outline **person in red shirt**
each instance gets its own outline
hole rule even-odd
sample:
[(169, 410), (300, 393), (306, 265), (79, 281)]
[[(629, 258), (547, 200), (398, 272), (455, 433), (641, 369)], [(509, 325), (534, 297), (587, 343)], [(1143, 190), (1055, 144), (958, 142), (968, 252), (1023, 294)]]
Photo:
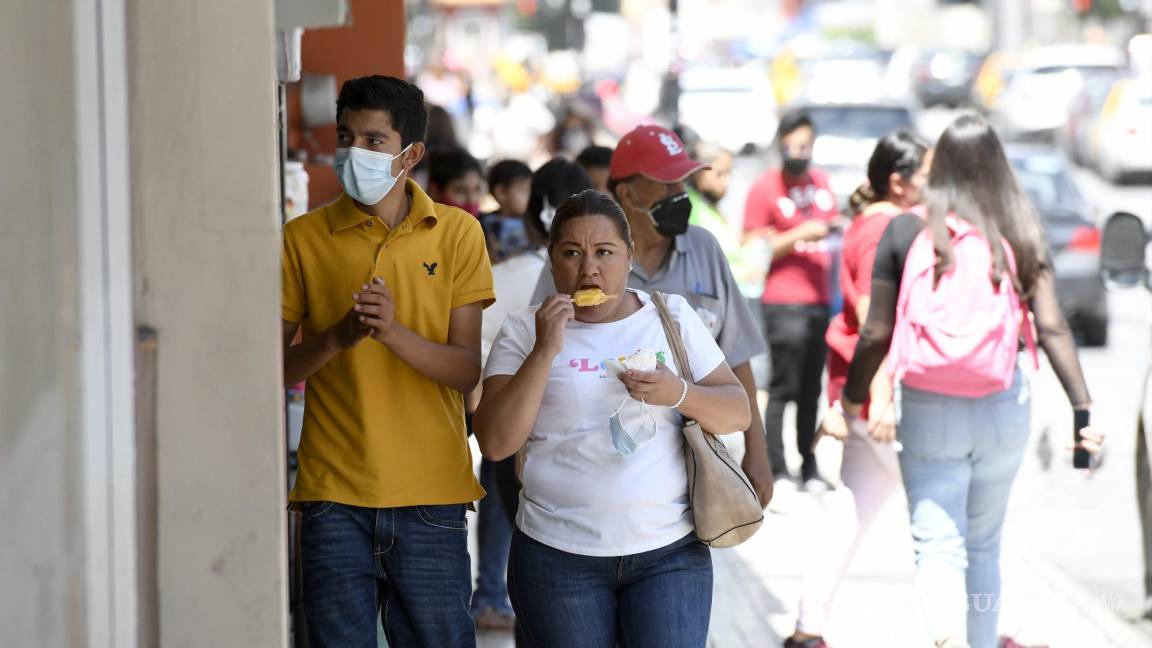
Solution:
[[(896, 451), (892, 443), (895, 438), (895, 414), (891, 402), (892, 388), (890, 379), (882, 369), (873, 380), (871, 392), (872, 414), (867, 430), (858, 425), (850, 429), (837, 407), (827, 414), (819, 432), (844, 442), (841, 480), (853, 494), (855, 518), (842, 518), (837, 511), (835, 520), (844, 527), (821, 535), (819, 557), (806, 570), (795, 634), (784, 643), (785, 648), (827, 648), (822, 638), (830, 611), (833, 595), (858, 546), (883, 507), (900, 486), (901, 479)], [(916, 136), (900, 130), (879, 140), (868, 164), (868, 180), (851, 196), (851, 209), (857, 215), (845, 233), (839, 279), (844, 300), (844, 310), (832, 320), (827, 332), (829, 381), (827, 389), (829, 400), (837, 406), (859, 336), (860, 325), (866, 318), (870, 300), (873, 264), (881, 237), (892, 219), (920, 203), (932, 158), (928, 144)]]
[(772, 471), (777, 477), (776, 492), (795, 487), (785, 462), (783, 439), (783, 412), (788, 401), (797, 403), (796, 441), (803, 459), (801, 482), (810, 490), (826, 490), (828, 485), (819, 474), (812, 447), (815, 436), (822, 375), (826, 351), (824, 337), (829, 317), (831, 256), (826, 238), (841, 219), (825, 173), (810, 166), (816, 131), (810, 118), (803, 112), (793, 112), (782, 117), (776, 136), (783, 164), (762, 174), (754, 183), (746, 201), (744, 229), (749, 236), (765, 236), (774, 253), (762, 297), (764, 317), (771, 358), (769, 397), (764, 420)]

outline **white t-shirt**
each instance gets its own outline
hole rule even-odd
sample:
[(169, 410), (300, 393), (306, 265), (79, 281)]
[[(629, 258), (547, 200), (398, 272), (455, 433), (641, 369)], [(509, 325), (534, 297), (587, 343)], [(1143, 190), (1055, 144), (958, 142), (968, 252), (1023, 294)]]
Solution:
[(498, 263), (492, 267), (494, 290), (496, 297), (496, 302), (484, 311), (482, 323), (482, 357), (485, 361), (494, 342), (506, 318), (510, 313), (522, 310), (528, 307), (537, 281), (546, 263), (546, 253), (542, 249), (525, 253)]
[[(629, 395), (623, 384), (605, 367), (605, 360), (626, 358), (642, 347), (654, 350), (673, 372), (678, 372), (657, 311), (646, 293), (634, 291), (643, 303), (642, 309), (620, 321), (596, 324), (572, 321), (566, 326), (564, 347), (553, 362), (539, 414), (527, 442), (517, 527), (535, 540), (562, 551), (589, 556), (623, 556), (649, 551), (668, 545), (692, 531), (680, 414), (671, 408), (650, 406), (658, 428), (654, 439), (625, 458), (612, 447), (609, 420), (613, 412)], [(484, 376), (515, 375), (535, 344), (535, 312), (539, 305), (509, 315), (492, 349)], [(667, 302), (681, 330), (695, 382), (704, 379), (723, 362), (725, 357), (691, 305), (679, 295), (668, 295)], [(629, 399), (619, 415), (625, 430), (637, 430), (643, 420), (641, 403)]]

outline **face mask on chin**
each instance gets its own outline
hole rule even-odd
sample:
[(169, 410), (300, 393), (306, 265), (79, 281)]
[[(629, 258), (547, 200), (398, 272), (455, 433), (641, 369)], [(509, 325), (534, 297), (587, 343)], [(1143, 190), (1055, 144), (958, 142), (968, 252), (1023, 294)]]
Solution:
[(658, 233), (669, 238), (673, 238), (687, 232), (692, 208), (687, 193), (679, 193), (665, 198), (655, 203), (648, 211)]
[(700, 189), (700, 194), (706, 198), (710, 202), (717, 205), (724, 197), (723, 193), (707, 189)]

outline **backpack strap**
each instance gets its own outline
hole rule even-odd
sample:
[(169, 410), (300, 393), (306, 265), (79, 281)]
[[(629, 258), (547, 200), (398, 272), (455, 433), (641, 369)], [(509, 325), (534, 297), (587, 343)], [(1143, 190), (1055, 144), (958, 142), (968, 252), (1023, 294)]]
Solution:
[[(1032, 359), (1035, 371), (1040, 369), (1036, 342), (1028, 303), (1021, 296), (1017, 294), (1022, 314), (1020, 326), (1022, 326), (1025, 345)], [(1001, 236), (1001, 241), (1012, 277), (1017, 277), (1017, 267), (1014, 252), (1006, 239)]]

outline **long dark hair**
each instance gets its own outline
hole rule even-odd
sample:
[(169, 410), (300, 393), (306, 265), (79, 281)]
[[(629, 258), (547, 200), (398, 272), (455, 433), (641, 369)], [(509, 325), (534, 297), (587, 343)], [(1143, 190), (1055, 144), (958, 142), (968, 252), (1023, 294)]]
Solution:
[(585, 190), (593, 188), (593, 183), (588, 173), (578, 164), (562, 158), (554, 158), (537, 169), (532, 177), (530, 193), (526, 214), (526, 223), (540, 240), (547, 240), (548, 234), (540, 217), (545, 205), (545, 198), (550, 206), (557, 207), (568, 198)]
[(883, 137), (877, 144), (868, 163), (867, 172), (868, 181), (854, 192), (849, 201), (853, 213), (860, 213), (870, 204), (888, 199), (891, 191), (890, 180), (892, 173), (897, 173), (907, 180), (919, 170), (930, 145), (921, 138), (905, 130), (898, 130)]
[(1009, 269), (1001, 240), (1007, 240), (1015, 256), (1017, 269), (1013, 279), (1020, 295), (1030, 298), (1046, 262), (1045, 236), (1038, 217), (1027, 197), (1019, 187), (1014, 171), (993, 128), (981, 117), (970, 114), (959, 117), (946, 130), (937, 143), (926, 189), (927, 224), (932, 232), (938, 259), (936, 272), (938, 277), (950, 268), (954, 260), (950, 243), (951, 235), (946, 224), (946, 216), (953, 214), (980, 229), (989, 241), (994, 264), (992, 277), (994, 281)]

